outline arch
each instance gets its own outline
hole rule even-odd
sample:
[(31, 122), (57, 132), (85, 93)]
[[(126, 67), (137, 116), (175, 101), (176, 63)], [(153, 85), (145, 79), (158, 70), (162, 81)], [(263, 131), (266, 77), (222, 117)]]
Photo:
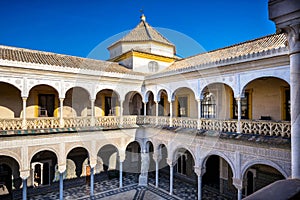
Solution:
[(205, 84), (201, 85), (200, 94), (200, 98), (202, 98), (203, 90), (211, 85), (217, 84), (221, 84), (224, 85), (228, 87), (234, 92), (235, 90), (234, 86), (227, 82), (223, 80), (217, 80), (219, 81), (209, 82), (210, 81), (203, 83)]
[(4, 82), (0, 82), (0, 118), (7, 118), (5, 119), (12, 118), (17, 118), (21, 117), (23, 111), (21, 93), (22, 91), (14, 85)]
[(169, 155), (168, 153), (168, 158), (172, 160), (172, 161), (176, 160), (176, 157), (178, 150), (183, 149), (187, 150), (192, 156), (192, 157), (194, 161), (195, 164), (197, 160), (195, 155), (193, 151), (188, 147), (183, 145), (179, 145), (175, 147), (176, 148), (171, 149)]
[(141, 93), (136, 91), (130, 91), (125, 95), (125, 99), (123, 103), (123, 114), (126, 115), (142, 115), (144, 112), (144, 107), (142, 101), (143, 101)]
[(256, 80), (262, 79), (265, 78), (274, 78), (282, 81), (286, 83), (290, 86), (290, 82), (289, 82), (290, 80), (285, 77), (279, 77), (277, 76), (278, 74), (274, 75), (262, 75), (252, 76), (247, 79), (249, 80), (244, 80), (242, 84), (241, 82), (240, 88), (241, 94), (239, 94), (243, 96), (244, 92), (245, 92), (245, 88), (252, 82)]
[(204, 158), (200, 159), (200, 165), (203, 169), (204, 167), (205, 169), (206, 163), (209, 157), (214, 155), (217, 156), (218, 156), (225, 160), (229, 165), (233, 174), (233, 178), (235, 178), (237, 174), (236, 175), (236, 170), (234, 165), (232, 161), (231, 161), (229, 157), (227, 157), (224, 153), (213, 150), (213, 151), (207, 154)]
[[(48, 151), (54, 153), (58, 162), (60, 159), (59, 153), (57, 152), (56, 148), (50, 147), (41, 147), (37, 149), (31, 153), (32, 154), (28, 156), (29, 158), (30, 163), (31, 161), (35, 155), (43, 151)], [(63, 156), (62, 154), (61, 156)]]
[(96, 93), (95, 106), (95, 115), (98, 116), (108, 116), (112, 115), (115, 116), (119, 114), (120, 116), (120, 96), (115, 90), (109, 89), (102, 89), (102, 90)]
[(151, 94), (151, 92), (154, 97), (154, 92), (151, 90), (147, 90), (143, 96), (143, 102), (148, 103), (150, 94)]
[(28, 89), (28, 96), (32, 90), (33, 89), (36, 87), (45, 86), (49, 87), (54, 90), (56, 90), (54, 91), (58, 94), (60, 94), (59, 91), (60, 90), (55, 87), (56, 85), (54, 83), (52, 84), (46, 81), (45, 82), (43, 81), (39, 81), (39, 84), (36, 84), (32, 85), (26, 89)]
[[(97, 98), (97, 94), (102, 92), (105, 91), (111, 91), (113, 96), (114, 94), (118, 99), (119, 101), (121, 99), (120, 94), (115, 90), (114, 89), (116, 88), (110, 87), (112, 88), (108, 87), (107, 88), (103, 88), (100, 90), (99, 90), (95, 93)], [(136, 92), (140, 93), (137, 91), (136, 91)]]
[(82, 148), (86, 150), (88, 154), (88, 156), (90, 156), (90, 152), (89, 148), (83, 146), (83, 145), (78, 144), (74, 144), (70, 146), (69, 149), (66, 150), (65, 157), (67, 157), (69, 153), (73, 150), (77, 148)]
[(183, 89), (186, 89), (192, 92), (193, 94), (194, 99), (197, 99), (196, 93), (197, 92), (192, 89), (193, 88), (186, 87), (177, 87), (173, 92), (171, 96), (171, 100), (174, 101), (175, 99), (176, 93), (179, 93), (177, 92)]
[(68, 91), (74, 88), (80, 88), (86, 92), (88, 93), (89, 98), (92, 98), (92, 92), (90, 88), (88, 86), (79, 84), (78, 85), (72, 84), (67, 84), (66, 86), (65, 84), (64, 92), (65, 90), (64, 97)]
[(100, 84), (102, 85), (98, 85), (96, 86), (95, 95), (96, 95), (102, 91), (106, 90), (110, 90), (114, 92), (114, 93), (118, 98), (120, 101), (121, 97), (120, 93), (116, 90), (117, 88), (117, 86), (113, 85), (104, 85)]
[(244, 176), (246, 172), (251, 166), (256, 165), (266, 165), (272, 167), (282, 174), (285, 178), (288, 178), (289, 176), (287, 172), (277, 164), (274, 162), (269, 160), (257, 159), (253, 159), (255, 160), (251, 160), (245, 163), (241, 170), (241, 177), (245, 177)]
[(161, 96), (163, 92), (165, 92), (167, 97), (168, 102), (169, 101), (169, 97), (172, 95), (168, 92), (170, 90), (164, 89), (160, 89), (157, 94), (157, 101), (160, 101)]
[(22, 96), (28, 96), (22, 93), (23, 91), (23, 80), (19, 78), (8, 77), (10, 78), (8, 80), (7, 77), (0, 77), (0, 82), (8, 84), (16, 88), (21, 92)]
[[(14, 152), (9, 150), (1, 149), (0, 154), (0, 156), (4, 156), (9, 157), (13, 159), (18, 163), (20, 170), (24, 170), (24, 168), (22, 167), (28, 167), (26, 166), (21, 165), (21, 159), (18, 154), (14, 153)], [(27, 169), (29, 168), (25, 168)]]
[(117, 165), (119, 152), (118, 148), (114, 145), (110, 144), (106, 144), (101, 147), (97, 153), (97, 157), (99, 157), (102, 159), (102, 163), (104, 171), (112, 170), (116, 170), (117, 169)]

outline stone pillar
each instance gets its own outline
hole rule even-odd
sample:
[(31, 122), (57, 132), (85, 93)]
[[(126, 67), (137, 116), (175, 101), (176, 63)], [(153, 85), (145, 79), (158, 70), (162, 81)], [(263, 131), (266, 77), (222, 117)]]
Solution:
[(201, 99), (197, 99), (198, 107), (198, 114), (197, 129), (200, 130), (201, 128)]
[(170, 122), (169, 126), (172, 127), (173, 127), (172, 117), (173, 115), (173, 111), (172, 106), (173, 108), (172, 103), (172, 101), (169, 102), (170, 106), (170, 120), (169, 124)]
[(156, 107), (156, 114), (155, 112), (156, 116), (156, 125), (158, 125), (158, 114), (159, 102), (157, 101), (155, 101)]
[(288, 42), (290, 62), (290, 82), (291, 104), (291, 162), (292, 178), (300, 178), (300, 156), (299, 158), (300, 150), (300, 106), (299, 102), (300, 98), (300, 5), (299, 0), (269, 0), (268, 6), (269, 10), (269, 19), (275, 22), (277, 30), (277, 32), (285, 32), (287, 36)]
[(155, 153), (154, 155), (153, 153), (153, 158), (155, 161), (156, 166), (155, 177), (155, 185), (158, 189), (159, 179), (159, 163), (161, 159), (161, 155), (159, 153)]
[(95, 126), (95, 109), (94, 102), (95, 104), (95, 99), (90, 99), (91, 105), (91, 126)]
[(239, 96), (237, 99), (236, 97), (236, 101), (238, 106), (238, 114), (237, 121), (238, 119), (237, 126), (237, 133), (241, 133), (241, 99)]
[(90, 174), (91, 172), (90, 177), (90, 196), (93, 197), (94, 195), (94, 167), (91, 166), (91, 169)]
[(195, 165), (194, 170), (197, 176), (198, 188), (198, 200), (201, 200), (202, 196), (202, 174), (201, 167), (196, 166)]
[(123, 186), (123, 163), (125, 159), (126, 156), (125, 153), (121, 153), (123, 154), (119, 155), (119, 188), (122, 188)]
[(122, 182), (123, 178), (123, 162), (120, 161), (119, 164), (119, 188), (122, 188), (123, 186), (123, 180)]
[(27, 200), (27, 180), (30, 175), (30, 170), (23, 170), (25, 171), (20, 171), (20, 176), (22, 180), (22, 200)]
[(22, 129), (27, 129), (26, 113), (26, 109), (27, 105), (26, 106), (27, 98), (28, 97), (24, 97), (22, 98), (23, 104), (23, 116), (22, 125)]
[(149, 153), (145, 150), (143, 150), (143, 152), (141, 154), (141, 173), (139, 177), (139, 185), (142, 186), (147, 186), (148, 182), (148, 172), (150, 161), (149, 157)]
[(146, 121), (147, 109), (147, 102), (143, 102), (144, 108), (144, 114), (143, 112), (144, 116), (144, 121), (143, 121), (145, 125)]
[(63, 111), (63, 104), (64, 98), (60, 98), (59, 101), (60, 99), (60, 113), (59, 117), (60, 123), (60, 128), (63, 128), (64, 126)]
[(60, 165), (59, 167), (58, 165), (59, 177), (59, 199), (62, 200), (63, 200), (64, 196), (63, 198), (63, 183), (64, 173), (66, 169), (66, 165)]
[(169, 194), (172, 195), (173, 193), (173, 170), (174, 164), (172, 160), (168, 159), (167, 158), (167, 162), (170, 168), (170, 189)]
[(237, 188), (238, 192), (238, 200), (241, 200), (242, 198), (242, 189), (243, 185), (242, 187), (243, 182), (242, 179), (237, 178), (233, 178), (233, 185)]
[(125, 101), (121, 100), (120, 101), (120, 108), (119, 112), (120, 120), (120, 125), (122, 128), (123, 124), (123, 102)]

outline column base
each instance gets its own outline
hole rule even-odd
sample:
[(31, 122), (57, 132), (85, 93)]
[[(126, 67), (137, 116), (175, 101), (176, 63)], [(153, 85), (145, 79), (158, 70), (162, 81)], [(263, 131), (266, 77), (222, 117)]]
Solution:
[(140, 175), (139, 178), (139, 186), (148, 186), (148, 176), (146, 175)]

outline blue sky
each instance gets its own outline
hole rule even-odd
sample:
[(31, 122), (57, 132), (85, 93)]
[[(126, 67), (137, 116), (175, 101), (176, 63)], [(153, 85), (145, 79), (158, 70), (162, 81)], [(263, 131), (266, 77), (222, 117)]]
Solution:
[[(129, 30), (133, 28), (139, 23), (140, 9), (143, 9), (148, 23), (159, 30), (167, 30), (166, 37), (177, 45), (177, 53), (184, 57), (192, 55), (203, 50), (208, 51), (264, 36), (275, 32), (275, 24), (268, 19), (267, 4), (268, 0), (216, 0), (212, 1), (204, 0), (116, 0), (0, 0), (0, 14), (1, 18), (0, 33), (0, 44), (59, 53), (83, 57), (90, 56), (96, 46), (101, 47), (106, 52), (107, 43), (103, 42), (118, 38), (115, 35), (121, 36)], [(181, 37), (173, 38), (172, 34), (177, 33), (187, 38), (188, 42), (185, 42)], [(99, 58), (104, 59), (105, 55), (101, 55)], [(202, 48), (197, 48), (198, 44)]]

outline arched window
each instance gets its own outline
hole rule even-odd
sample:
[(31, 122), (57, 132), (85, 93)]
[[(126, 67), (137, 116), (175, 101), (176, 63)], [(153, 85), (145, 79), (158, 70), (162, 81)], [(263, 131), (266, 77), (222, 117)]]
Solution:
[(201, 104), (201, 117), (204, 118), (215, 118), (216, 116), (216, 102), (213, 94), (209, 92), (208, 92), (204, 94), (204, 98)]
[(150, 72), (157, 72), (159, 69), (158, 63), (154, 61), (150, 61), (148, 64), (149, 73)]

